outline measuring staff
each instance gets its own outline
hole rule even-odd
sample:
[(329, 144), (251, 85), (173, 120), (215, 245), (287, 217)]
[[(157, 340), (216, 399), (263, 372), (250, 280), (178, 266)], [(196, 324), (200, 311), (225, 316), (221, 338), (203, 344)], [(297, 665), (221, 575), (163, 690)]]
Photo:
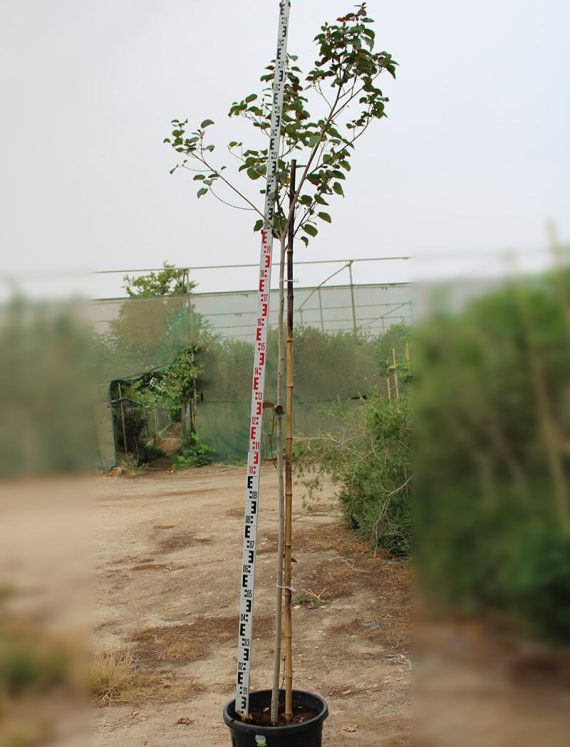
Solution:
[(267, 179), (263, 226), (261, 234), (261, 249), (258, 292), (258, 309), (254, 345), (255, 344), (247, 469), (240, 604), (237, 675), (235, 710), (242, 718), (249, 713), (249, 688), (251, 660), (255, 569), (261, 459), (261, 443), (270, 289), (273, 236), (273, 223), (277, 184), (277, 172), (281, 134), (281, 126), (287, 59), (287, 46), (290, 4), (290, 0), (281, 0), (279, 11), (279, 25), (273, 85), (273, 100), (267, 164)]

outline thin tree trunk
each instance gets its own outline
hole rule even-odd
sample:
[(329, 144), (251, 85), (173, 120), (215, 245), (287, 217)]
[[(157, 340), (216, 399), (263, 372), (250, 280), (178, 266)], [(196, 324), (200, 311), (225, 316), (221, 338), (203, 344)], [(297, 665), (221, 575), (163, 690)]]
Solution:
[[(286, 425), (287, 429), (286, 440), (285, 467), (285, 544), (284, 567), (285, 606), (284, 627), (285, 657), (285, 719), (287, 723), (292, 720), (293, 710), (292, 694), (293, 690), (292, 639), (292, 512), (293, 483), (292, 474), (293, 425), (294, 362), (293, 331), (293, 311), (294, 303), (293, 280), (293, 261), (294, 221), (291, 217), (289, 229), (287, 256), (287, 363)], [(293, 159), (291, 175), (291, 215), (294, 216), (293, 205), (295, 190), (295, 183), (296, 161)]]
[(278, 535), (276, 581), (276, 606), (275, 647), (271, 707), (271, 722), (277, 725), (279, 714), (279, 692), (281, 665), (282, 633), (283, 577), (284, 531), (284, 500), (285, 492), (283, 470), (283, 434), (282, 413), (284, 352), (284, 283), (286, 240), (283, 236), (280, 242), (279, 306), (278, 311), (278, 356), (276, 406), (276, 440), (278, 483)]

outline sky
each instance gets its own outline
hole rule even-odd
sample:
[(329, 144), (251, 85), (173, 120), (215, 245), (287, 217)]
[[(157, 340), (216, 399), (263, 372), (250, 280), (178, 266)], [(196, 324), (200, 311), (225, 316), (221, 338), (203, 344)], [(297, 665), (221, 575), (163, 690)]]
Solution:
[[(180, 266), (257, 263), (260, 249), (250, 214), (229, 209), (207, 197), (197, 201), (195, 185), (187, 173), (169, 174), (176, 155), (163, 142), (173, 117), (216, 120), (211, 137), (220, 144), (241, 137), (240, 126), (226, 116), (231, 102), (259, 88), (258, 77), (275, 52), (278, 0), (200, 2), (189, 0), (0, 0), (0, 89), (2, 93), (0, 172), (2, 279), (28, 289), (86, 288), (97, 296), (119, 295), (122, 274), (82, 277), (86, 271), (158, 267), (165, 260)], [(421, 272), (437, 276), (461, 266), (467, 273), (483, 270), (497, 253), (513, 249), (532, 254), (547, 246), (546, 222), (552, 220), (562, 241), (570, 238), (570, 147), (570, 93), (567, 50), (570, 4), (565, 0), (481, 0), (471, 3), (454, 0), (369, 0), (368, 12), (376, 21), (377, 45), (391, 52), (400, 65), (396, 81), (385, 81), (389, 117), (375, 124), (360, 142), (344, 198), (332, 207), (333, 221), (307, 249), (300, 245), (296, 256), (303, 260), (413, 255)], [(320, 23), (351, 10), (352, 0), (292, 0), (289, 47), (308, 68)], [(388, 282), (411, 279), (412, 263), (393, 261), (355, 265), (356, 281)], [(196, 272), (201, 291), (254, 286), (256, 270)], [(337, 266), (298, 266), (296, 276), (300, 284), (319, 282)]]

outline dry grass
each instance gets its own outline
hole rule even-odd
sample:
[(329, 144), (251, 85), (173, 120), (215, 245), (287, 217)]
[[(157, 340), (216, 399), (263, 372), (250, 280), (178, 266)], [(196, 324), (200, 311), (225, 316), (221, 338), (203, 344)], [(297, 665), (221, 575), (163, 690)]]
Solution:
[(137, 459), (134, 455), (129, 453), (130, 454), (123, 454), (118, 457), (117, 465), (113, 471), (114, 474), (119, 476), (132, 477), (142, 474), (148, 470), (148, 465), (140, 465)]
[(187, 678), (178, 682), (175, 672), (161, 670), (147, 664), (140, 665), (132, 650), (125, 647), (99, 652), (93, 657), (91, 668), (91, 689), (97, 703), (103, 707), (112, 703), (159, 702), (177, 702), (188, 699), (201, 692), (203, 688)]
[(104, 705), (118, 699), (131, 685), (133, 681), (133, 675), (134, 659), (130, 649), (126, 648), (116, 648), (98, 652), (93, 656), (90, 669), (90, 679), (91, 691), (98, 703)]
[(336, 551), (342, 555), (359, 556), (367, 557), (371, 555), (370, 547), (359, 538), (345, 525), (335, 521), (296, 531), (294, 535), (294, 552), (302, 550), (311, 552), (328, 551)]

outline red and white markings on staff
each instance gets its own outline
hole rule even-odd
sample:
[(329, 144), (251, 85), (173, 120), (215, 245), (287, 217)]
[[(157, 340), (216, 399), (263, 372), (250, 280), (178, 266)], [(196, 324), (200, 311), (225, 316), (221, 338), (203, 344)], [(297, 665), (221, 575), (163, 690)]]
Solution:
[(273, 237), (272, 228), (276, 190), (284, 89), (286, 76), (288, 27), (289, 23), (290, 0), (281, 0), (279, 10), (279, 27), (273, 89), (273, 101), (267, 167), (267, 180), (264, 215), (264, 224), (261, 234), (261, 250), (258, 295), (258, 312), (256, 326), (247, 472), (241, 582), (236, 695), (236, 712), (244, 717), (249, 711), (250, 672), (251, 662), (256, 548), (259, 499), (261, 456), (261, 445), (267, 342)]

